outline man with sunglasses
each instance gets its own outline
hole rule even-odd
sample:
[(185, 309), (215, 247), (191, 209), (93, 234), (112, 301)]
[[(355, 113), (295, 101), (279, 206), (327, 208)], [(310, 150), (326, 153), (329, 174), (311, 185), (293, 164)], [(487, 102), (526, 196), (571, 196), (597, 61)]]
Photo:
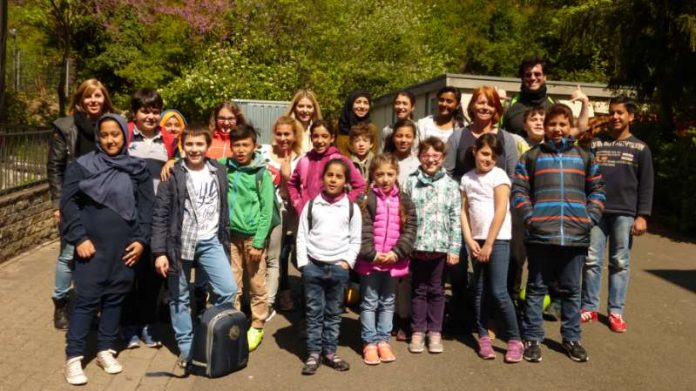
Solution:
[(520, 93), (516, 95), (511, 99), (510, 104), (504, 116), (501, 124), (504, 129), (512, 133), (524, 136), (524, 113), (527, 109), (535, 107), (541, 107), (546, 109), (556, 102), (547, 94), (546, 79), (548, 64), (544, 59), (537, 58), (527, 58), (522, 61), (519, 67), (518, 74), (521, 79), (521, 86)]

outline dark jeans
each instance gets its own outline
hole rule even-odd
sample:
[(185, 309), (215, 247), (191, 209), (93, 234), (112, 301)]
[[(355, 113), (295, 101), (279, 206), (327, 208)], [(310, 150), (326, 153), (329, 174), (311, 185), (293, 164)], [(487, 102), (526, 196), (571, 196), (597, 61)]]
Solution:
[(115, 341), (118, 337), (119, 331), (119, 321), (121, 314), (121, 305), (125, 297), (125, 293), (111, 293), (105, 294), (100, 297), (88, 297), (82, 296), (78, 293), (76, 298), (72, 315), (69, 320), (69, 324), (67, 336), (66, 356), (68, 359), (84, 355), (87, 339), (93, 319), (97, 312), (100, 311), (97, 347), (97, 351), (113, 349)]
[(312, 261), (302, 268), (302, 278), (304, 287), (306, 314), (307, 340), (306, 345), (308, 354), (316, 353), (331, 354), (336, 352), (340, 330), (341, 316), (343, 312), (344, 294), (349, 278), (349, 271), (336, 264)]
[(547, 293), (549, 285), (553, 282), (558, 282), (558, 292), (561, 303), (561, 334), (564, 340), (577, 341), (581, 340), (580, 319), (581, 280), (583, 266), (588, 249), (584, 247), (565, 247), (550, 245), (528, 244), (527, 248), (528, 252), (529, 275), (526, 290), (526, 310), (522, 325), (523, 337), (526, 340), (542, 341), (544, 337), (543, 319), (542, 314), (544, 297)]
[(123, 312), (121, 321), (122, 325), (129, 327), (140, 327), (151, 324), (156, 323), (158, 320), (160, 294), (165, 281), (163, 277), (157, 274), (154, 268), (151, 254), (147, 246), (139, 262), (134, 266), (135, 274), (135, 278), (132, 287), (125, 300), (123, 307)]
[(507, 277), (508, 291), (513, 300), (518, 300), (521, 288), (523, 270), (527, 255), (524, 241), (526, 230), (524, 219), (520, 217), (517, 210), (511, 210), (512, 234), (512, 238), (510, 241), (510, 259)]
[[(520, 340), (520, 336), (516, 316), (515, 308), (506, 287), (510, 249), (510, 241), (496, 240), (493, 245), (492, 253), (488, 262), (482, 263), (473, 259), (474, 275), (475, 297), (476, 324), (479, 337), (488, 336), (487, 320), (491, 313), (491, 302), (494, 303), (502, 322), (499, 332), (503, 338)], [(483, 247), (484, 241), (477, 241)]]
[(449, 303), (446, 307), (449, 326), (460, 329), (467, 326), (467, 322), (468, 308), (470, 304), (468, 266), (468, 256), (467, 247), (462, 240), (459, 263), (455, 265), (445, 265), (445, 272), (451, 286), (451, 297)]
[(444, 288), (442, 282), (443, 271), (446, 260), (446, 254), (433, 254), (433, 257), (423, 259), (414, 253), (411, 264), (413, 293), (412, 296), (412, 332), (441, 332), (443, 322), (445, 302)]

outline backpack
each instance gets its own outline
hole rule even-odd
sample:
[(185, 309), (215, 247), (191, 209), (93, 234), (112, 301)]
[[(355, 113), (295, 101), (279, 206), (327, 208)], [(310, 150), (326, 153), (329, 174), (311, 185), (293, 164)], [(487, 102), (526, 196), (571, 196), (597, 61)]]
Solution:
[[(270, 228), (272, 229), (277, 226), (281, 224), (281, 215), (280, 211), (281, 207), (277, 197), (274, 189), (273, 201), (273, 205)], [(256, 185), (257, 193), (260, 194), (262, 187), (263, 175), (268, 169), (265, 168), (257, 170), (256, 175)]]
[[(307, 223), (308, 221), (308, 231), (312, 231), (311, 230), (313, 226), (313, 221), (312, 210), (314, 202), (314, 199), (310, 199), (308, 206)], [(353, 220), (352, 219), (354, 214), (354, 203), (349, 201), (349, 222)]]

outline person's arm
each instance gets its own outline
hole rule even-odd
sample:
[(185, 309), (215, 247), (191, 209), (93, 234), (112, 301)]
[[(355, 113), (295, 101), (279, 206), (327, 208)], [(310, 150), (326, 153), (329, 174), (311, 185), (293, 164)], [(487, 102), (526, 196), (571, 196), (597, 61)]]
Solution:
[(359, 253), (359, 257), (363, 260), (373, 262), (377, 255), (374, 244), (374, 233), (373, 220), (369, 210), (369, 206), (366, 204), (364, 208), (360, 208), (362, 216), (362, 234), (361, 245)]
[(171, 158), (167, 160), (167, 161), (164, 165), (161, 171), (160, 176), (160, 180), (163, 182), (168, 180), (171, 175), (171, 171), (174, 166), (176, 163), (176, 158)]
[(130, 267), (139, 261), (142, 254), (150, 239), (152, 220), (152, 212), (155, 200), (155, 196), (150, 173), (146, 171), (137, 180), (135, 191), (135, 200), (137, 213), (136, 222), (131, 239), (131, 241), (125, 249), (125, 253), (122, 259), (126, 265)]
[(654, 173), (651, 150), (646, 145), (639, 157), (640, 158), (638, 168), (639, 172), (638, 179), (639, 180), (637, 192), (637, 215), (632, 228), (633, 235), (639, 236), (647, 231), (647, 222), (646, 217), (650, 216), (652, 207), (654, 186)]
[(457, 162), (457, 151), (462, 135), (462, 130), (455, 130), (448, 140), (446, 144), (446, 148), (447, 154), (445, 155), (445, 159), (443, 165), (447, 172), (448, 176), (453, 176), (456, 168)]
[(88, 236), (80, 217), (81, 206), (78, 202), (81, 192), (79, 186), (79, 182), (85, 178), (83, 170), (77, 162), (73, 162), (67, 166), (61, 196), (61, 236), (68, 244), (73, 244), (79, 257), (86, 260), (92, 257), (96, 252), (96, 248)]
[(402, 229), (398, 241), (392, 250), (396, 255), (398, 260), (408, 257), (412, 252), (414, 247), (417, 234), (417, 219), (415, 207), (408, 194), (402, 192), (400, 201), (405, 209), (408, 220)]
[(461, 207), (460, 218), (462, 230), (463, 237), (465, 243), (469, 249), (472, 258), (477, 259), (479, 255), (480, 251), (480, 247), (478, 243), (474, 240), (469, 221), (469, 207), (468, 198), (465, 191), (463, 189), (461, 192)]
[(593, 162), (589, 164), (589, 171), (586, 175), (586, 188), (587, 200), (586, 209), (593, 225), (598, 224), (601, 219), (604, 207), (605, 195), (605, 191), (603, 179), (599, 169), (599, 165)]
[[(349, 238), (350, 242), (347, 253), (343, 260), (352, 268), (354, 267), (358, 253), (359, 253), (361, 245), (361, 236), (362, 222), (361, 213), (354, 213), (352, 218), (349, 222), (349, 230), (350, 234)], [(353, 205), (354, 208), (359, 208), (358, 205)]]
[(581, 109), (578, 117), (576, 121), (575, 126), (571, 128), (571, 135), (575, 138), (577, 138), (586, 132), (589, 128), (589, 99), (582, 91), (579, 84), (576, 89), (571, 95), (571, 102), (581, 101)]
[(297, 265), (298, 269), (300, 269), (309, 263), (307, 247), (309, 232), (308, 222), (307, 221), (308, 217), (307, 215), (309, 208), (304, 208), (300, 214), (298, 227), (296, 239), (296, 251)]
[(48, 142), (47, 177), (48, 177), (50, 195), (53, 209), (58, 211), (60, 207), (61, 190), (63, 186), (64, 176), (67, 164), (68, 152), (68, 148), (67, 143), (61, 131), (54, 125), (51, 135)]
[(269, 171), (264, 169), (259, 198), (260, 205), (258, 226), (252, 242), (252, 248), (259, 250), (263, 250), (270, 232), (272, 215), (274, 206), (274, 198), (275, 196), (274, 187)]
[(154, 257), (167, 254), (167, 237), (169, 233), (170, 219), (172, 215), (172, 209), (175, 204), (172, 199), (176, 183), (173, 181), (160, 182), (157, 193), (156, 198), (152, 212), (152, 219), (150, 243), (151, 251)]
[(484, 262), (489, 262), (493, 245), (499, 233), (509, 209), (508, 201), (510, 197), (510, 188), (509, 184), (506, 183), (497, 185), (494, 189), (494, 215), (487, 237), (479, 255), (479, 261)]
[[(448, 193), (449, 204), (447, 210), (449, 221), (449, 248), (447, 256), (447, 263), (451, 265), (457, 264), (459, 261), (459, 256), (461, 248), (462, 237), (461, 226), (461, 221), (460, 217), (461, 213), (461, 194), (457, 185), (454, 182)], [(448, 178), (443, 179), (444, 180), (452, 180)]]
[(287, 183), (287, 189), (290, 199), (292, 205), (298, 216), (302, 212), (304, 204), (304, 200), (302, 198), (302, 173), (301, 173), (303, 165), (302, 159), (306, 159), (306, 157), (302, 157)]
[(511, 179), (513, 178), (516, 165), (519, 160), (519, 156), (518, 152), (517, 143), (513, 134), (509, 133), (504, 130), (500, 129), (499, 131), (505, 132), (504, 134), (504, 138), (506, 142), (504, 147), (505, 159), (506, 162), (505, 167), (505, 171), (508, 177)]

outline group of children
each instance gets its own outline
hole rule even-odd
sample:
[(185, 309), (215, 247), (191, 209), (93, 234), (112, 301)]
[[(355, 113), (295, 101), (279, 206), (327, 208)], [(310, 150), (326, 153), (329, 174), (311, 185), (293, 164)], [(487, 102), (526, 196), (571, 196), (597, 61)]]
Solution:
[[(301, 373), (313, 375), (322, 363), (344, 372), (350, 365), (336, 353), (345, 293), (353, 270), (360, 278), (360, 316), (364, 363), (371, 365), (397, 360), (389, 342), (397, 319), (399, 341), (410, 337), (409, 352), (443, 353), (442, 333), (446, 307), (443, 277), (447, 269), (467, 271), (469, 258), (473, 267), (474, 311), (480, 358), (495, 358), (487, 320), (498, 314), (497, 332), (507, 343), (505, 362), (540, 361), (543, 335), (542, 305), (549, 286), (556, 286), (561, 298), (563, 346), (574, 361), (588, 360), (580, 338), (580, 320), (596, 320), (598, 288), (604, 242), (595, 245), (595, 237), (612, 235), (611, 227), (629, 224), (616, 214), (649, 215), (651, 190), (626, 195), (627, 187), (603, 182), (599, 167), (604, 162), (620, 165), (628, 151), (617, 152), (613, 143), (643, 153), (635, 164), (623, 164), (613, 180), (643, 186), (652, 178), (649, 149), (627, 130), (636, 107), (628, 100), (614, 100), (609, 106), (616, 125), (609, 137), (592, 143), (598, 162), (572, 138), (573, 114), (568, 107), (557, 103), (545, 111), (531, 108), (526, 115), (529, 149), (519, 157), (517, 140), (497, 127), (503, 108), (495, 89), (483, 86), (474, 92), (467, 111), (472, 123), (465, 125), (459, 90), (447, 87), (438, 93), (438, 113), (416, 122), (411, 119), (416, 100), (411, 92), (400, 92), (394, 101), (396, 122), (383, 131), (384, 152), (376, 155), (377, 131), (369, 121), (370, 94), (357, 91), (348, 98), (338, 133), (321, 116), (315, 94), (302, 90), (295, 95), (287, 114), (275, 121), (272, 145), (258, 145), (256, 132), (233, 103), (224, 103), (215, 108), (209, 129), (190, 129), (179, 111), (161, 113), (162, 101), (153, 90), (139, 90), (133, 97), (134, 121), (129, 124), (117, 114), (103, 114), (95, 124), (96, 149), (68, 166), (61, 196), (61, 222), (63, 241), (75, 246), (74, 282), (77, 300), (68, 328), (65, 376), (70, 384), (86, 384), (81, 362), (91, 319), (99, 310), (100, 320), (97, 364), (110, 374), (123, 370), (114, 355), (122, 304), (128, 294), (137, 295), (135, 319), (124, 326), (126, 342), (132, 348), (141, 340), (151, 347), (161, 344), (149, 327), (161, 284), (167, 280), (171, 320), (180, 353), (178, 362), (183, 371), (190, 360), (193, 333), (189, 287), (192, 266), (196, 266), (194, 295), (205, 307), (206, 295), (214, 306), (232, 302), (240, 309), (244, 281), (248, 281), (251, 321), (248, 333), (250, 351), (262, 343), (264, 323), (275, 314), (276, 297), (287, 290), (288, 254), (293, 251), (301, 274), (308, 354)], [(508, 288), (512, 219), (516, 212), (525, 225), (529, 272), (521, 324)], [(624, 290), (610, 295), (610, 311), (621, 318), (627, 275), (629, 242), (618, 249), (612, 237), (612, 257), (619, 257), (620, 276), (612, 276)], [(349, 158), (335, 146), (339, 137), (347, 136)], [(588, 247), (592, 244), (587, 271), (594, 277), (581, 282)], [(634, 236), (645, 230), (644, 218), (638, 217), (633, 227)], [(460, 287), (449, 272), (454, 291)], [(623, 177), (629, 172), (639, 172), (628, 180)], [(603, 216), (605, 204), (614, 206)]]

